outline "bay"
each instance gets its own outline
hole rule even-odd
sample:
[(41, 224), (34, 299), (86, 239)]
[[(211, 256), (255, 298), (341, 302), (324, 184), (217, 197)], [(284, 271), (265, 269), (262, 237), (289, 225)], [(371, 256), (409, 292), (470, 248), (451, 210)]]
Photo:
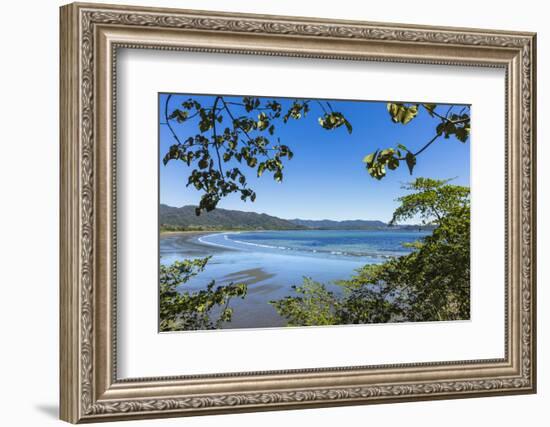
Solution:
[(428, 231), (382, 230), (286, 230), (282, 231), (258, 231), (207, 233), (182, 233), (162, 234), (160, 240), (160, 262), (166, 265), (178, 260), (208, 256), (212, 257), (204, 271), (180, 287), (181, 291), (202, 289), (213, 279), (217, 285), (226, 285), (230, 283), (247, 283), (249, 292), (244, 300), (234, 299), (231, 303), (234, 312), (232, 321), (224, 325), (223, 329), (278, 327), (285, 326), (285, 319), (281, 318), (269, 302), (293, 294), (292, 285), (300, 285), (305, 277), (324, 283), (332, 291), (338, 294), (342, 289), (333, 282), (343, 279), (349, 279), (355, 271), (365, 265), (385, 262), (392, 257), (405, 255), (412, 250), (403, 245), (419, 240), (428, 235)]

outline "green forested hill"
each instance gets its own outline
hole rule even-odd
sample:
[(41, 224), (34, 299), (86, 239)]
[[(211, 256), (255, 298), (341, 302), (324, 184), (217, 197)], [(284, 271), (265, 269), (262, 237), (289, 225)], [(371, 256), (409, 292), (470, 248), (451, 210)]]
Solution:
[(196, 206), (188, 205), (179, 208), (161, 204), (159, 211), (160, 226), (163, 231), (195, 230), (275, 230), (308, 229), (343, 230), (386, 230), (390, 229), (395, 231), (402, 230), (433, 229), (431, 226), (405, 225), (398, 225), (390, 228), (387, 223), (377, 220), (348, 220), (338, 221), (330, 220), (282, 219), (271, 215), (218, 208), (210, 212), (203, 212), (199, 217), (195, 213)]
[(210, 212), (203, 212), (199, 217), (195, 213), (195, 206), (190, 205), (177, 208), (161, 204), (159, 211), (159, 220), (162, 230), (195, 229), (206, 229), (211, 230), (220, 229), (242, 229), (275, 230), (302, 229), (307, 227), (295, 224), (289, 221), (265, 214), (224, 209), (218, 208)]

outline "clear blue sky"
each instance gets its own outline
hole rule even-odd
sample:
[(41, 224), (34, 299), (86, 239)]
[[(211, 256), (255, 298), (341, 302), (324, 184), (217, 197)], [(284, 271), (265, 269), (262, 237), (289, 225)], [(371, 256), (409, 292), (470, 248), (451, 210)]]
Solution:
[[(294, 156), (292, 160), (285, 159), (284, 178), (282, 183), (275, 182), (269, 172), (257, 179), (255, 172), (243, 163), (241, 170), (246, 174), (249, 186), (257, 192), (256, 202), (244, 202), (236, 195), (228, 196), (218, 204), (219, 208), (265, 213), (282, 218), (323, 219), (370, 219), (389, 220), (398, 204), (394, 199), (406, 193), (400, 187), (405, 182), (421, 176), (441, 179), (456, 178), (453, 183), (470, 186), (470, 139), (464, 144), (453, 137), (448, 139), (440, 138), (420, 155), (412, 177), (404, 163), (395, 171), (388, 171), (387, 176), (380, 181), (370, 177), (361, 159), (378, 148), (395, 147), (399, 142), (415, 152), (434, 136), (438, 119), (431, 118), (423, 108), (416, 118), (406, 125), (393, 123), (387, 111), (386, 102), (340, 101), (330, 100), (333, 110), (342, 112), (354, 127), (351, 136), (343, 126), (334, 130), (325, 130), (318, 123), (317, 119), (323, 112), (317, 104), (311, 104), (311, 110), (307, 117), (299, 120), (291, 120), (286, 124), (280, 123), (277, 127), (276, 136), (293, 150)], [(199, 203), (201, 193), (185, 185), (193, 164), (189, 167), (181, 161), (171, 161), (164, 167), (161, 159), (175, 141), (164, 121), (164, 106), (168, 95), (159, 93), (160, 177), (160, 202), (172, 206), (195, 205)], [(197, 118), (181, 124), (172, 121), (175, 130), (181, 140), (198, 133)], [(213, 97), (178, 94), (170, 98), (169, 111), (173, 111), (185, 100), (191, 97), (195, 98), (205, 106), (213, 103)], [(284, 108), (294, 100), (270, 97), (282, 103)], [(436, 111), (444, 114), (448, 108), (441, 104)], [(233, 101), (241, 101), (242, 97), (237, 97)], [(243, 111), (238, 106), (236, 112)]]

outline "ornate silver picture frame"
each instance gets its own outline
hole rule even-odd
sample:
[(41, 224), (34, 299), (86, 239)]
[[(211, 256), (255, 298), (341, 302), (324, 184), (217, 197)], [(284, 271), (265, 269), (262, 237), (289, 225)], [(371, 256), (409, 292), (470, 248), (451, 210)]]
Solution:
[[(60, 122), (61, 147), (60, 292), (60, 418), (71, 423), (239, 412), (486, 396), (490, 395), (534, 393), (536, 389), (536, 148), (535, 144), (536, 36), (530, 33), (359, 22), (76, 3), (61, 7)], [(496, 359), (332, 367), (163, 377), (120, 379), (117, 374), (117, 303), (116, 116), (117, 52), (121, 48), (274, 56), (398, 63), (501, 68), (506, 74), (502, 96), (505, 100), (505, 190), (505, 282), (505, 327), (504, 357)]]

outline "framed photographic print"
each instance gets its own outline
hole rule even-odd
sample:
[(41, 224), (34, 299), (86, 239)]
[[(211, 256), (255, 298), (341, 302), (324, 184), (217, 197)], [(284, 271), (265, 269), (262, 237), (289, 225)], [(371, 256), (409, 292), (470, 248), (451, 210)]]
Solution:
[(535, 118), (535, 34), (527, 33), (87, 4), (73, 4), (61, 7), (61, 419), (74, 423), (84, 422), (527, 393), (536, 391), (535, 290), (536, 247)]

